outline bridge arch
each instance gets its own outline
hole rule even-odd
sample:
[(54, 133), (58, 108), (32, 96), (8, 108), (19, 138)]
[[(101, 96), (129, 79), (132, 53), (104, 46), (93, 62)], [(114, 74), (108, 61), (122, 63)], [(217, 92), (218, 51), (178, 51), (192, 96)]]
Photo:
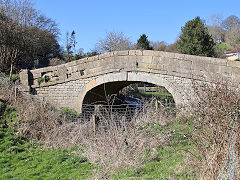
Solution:
[[(170, 93), (171, 93), (175, 102), (176, 106), (179, 106), (187, 103), (185, 97), (189, 95), (183, 90), (185, 89), (179, 89), (179, 85), (176, 85), (176, 80), (172, 77), (166, 76), (168, 75), (162, 76), (160, 76), (156, 74), (145, 72), (131, 72), (121, 71), (123, 72), (105, 74), (96, 78), (85, 84), (85, 85), (80, 93), (78, 97), (77, 111), (80, 112), (82, 111), (82, 106), (85, 98), (87, 98), (87, 94), (93, 90), (93, 89), (98, 87), (104, 84), (112, 83), (115, 87), (113, 88), (117, 91), (128, 85), (138, 82), (142, 82), (149, 83), (159, 86), (165, 87), (168, 91)], [(120, 88), (116, 88), (117, 85)]]
[(81, 106), (88, 92), (102, 84), (111, 83), (115, 85), (120, 82), (124, 83), (137, 82), (146, 82), (165, 87), (173, 96), (176, 106), (181, 105), (190, 105), (190, 102), (196, 100), (192, 85), (192, 79), (201, 82), (213, 83), (219, 79), (230, 82), (239, 87), (240, 81), (239, 75), (240, 73), (240, 63), (236, 61), (230, 61), (226, 59), (221, 59), (188, 55), (158, 51), (142, 50), (127, 50), (125, 51), (111, 52), (70, 62), (65, 64), (33, 70), (24, 70), (20, 73), (21, 87), (21, 91), (32, 93), (51, 103), (53, 105), (60, 108), (65, 107), (81, 112)]

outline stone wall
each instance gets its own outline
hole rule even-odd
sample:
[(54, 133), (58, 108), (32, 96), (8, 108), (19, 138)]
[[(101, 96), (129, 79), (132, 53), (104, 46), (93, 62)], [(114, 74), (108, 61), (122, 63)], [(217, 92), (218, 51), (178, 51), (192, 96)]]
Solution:
[(142, 51), (138, 50), (125, 51), (113, 52), (82, 59), (61, 65), (38, 69), (29, 71), (25, 70), (20, 73), (22, 87), (24, 91), (30, 91), (35, 93), (39, 96), (49, 101), (53, 104), (59, 107), (66, 107), (75, 109), (80, 112), (82, 103), (85, 96), (90, 90), (104, 83), (126, 81), (139, 81), (152, 83), (160, 86), (164, 86), (174, 97), (176, 104), (185, 104), (194, 99), (192, 91), (191, 79), (194, 79), (200, 81), (215, 82), (220, 78), (234, 83), (238, 85), (240, 81), (239, 75), (240, 73), (240, 62), (214, 58), (203, 57), (166, 52), (156, 51), (150, 51), (146, 50)]

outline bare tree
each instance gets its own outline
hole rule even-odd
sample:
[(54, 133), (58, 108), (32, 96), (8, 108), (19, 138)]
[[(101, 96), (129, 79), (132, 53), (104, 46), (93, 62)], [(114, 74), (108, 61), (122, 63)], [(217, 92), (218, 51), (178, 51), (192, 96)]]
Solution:
[(16, 61), (20, 54), (19, 43), (22, 39), (21, 34), (21, 30), (18, 25), (10, 20), (4, 15), (0, 13), (0, 64), (1, 70), (9, 70), (10, 67), (10, 79), (13, 69), (13, 65)]
[(234, 48), (239, 46), (240, 44), (240, 20), (237, 16), (233, 15), (230, 16), (225, 19), (222, 18), (224, 17), (220, 14), (213, 14), (208, 20), (208, 28), (209, 32), (212, 36), (216, 43), (225, 43), (230, 46)]
[(96, 43), (96, 47), (95, 47), (97, 52), (102, 53), (107, 52), (118, 51), (131, 49), (132, 45), (132, 43), (129, 39), (129, 38), (125, 36), (123, 32), (119, 32), (111, 31), (113, 32), (108, 32), (107, 31), (106, 36), (104, 39), (98, 40), (100, 41)]
[(215, 42), (219, 43), (223, 41), (224, 40), (223, 37), (223, 31), (221, 27), (221, 25), (223, 21), (223, 16), (220, 14), (214, 14), (208, 19), (207, 23), (208, 21), (208, 27), (207, 25), (208, 30)]
[(50, 19), (42, 15), (36, 10), (33, 7), (32, 3), (28, 0), (0, 0), (0, 43), (0, 65), (2, 70), (6, 71), (10, 71), (10, 75), (14, 68), (25, 65), (33, 64), (34, 59), (40, 60), (49, 58), (49, 56), (54, 56), (60, 52), (60, 47), (57, 41), (58, 29), (56, 23)]
[(225, 42), (231, 46), (235, 48), (239, 47), (240, 43), (240, 27), (236, 25), (232, 25), (230, 29), (229, 30), (225, 32)]
[(164, 41), (154, 41), (156, 42), (151, 41), (150, 44), (151, 48), (152, 46), (154, 50), (161, 51), (165, 51), (166, 47), (167, 47), (167, 43)]
[(227, 18), (222, 22), (221, 26), (224, 32), (224, 38), (225, 42), (235, 48), (239, 46), (240, 44), (240, 20), (237, 16), (233, 15)]

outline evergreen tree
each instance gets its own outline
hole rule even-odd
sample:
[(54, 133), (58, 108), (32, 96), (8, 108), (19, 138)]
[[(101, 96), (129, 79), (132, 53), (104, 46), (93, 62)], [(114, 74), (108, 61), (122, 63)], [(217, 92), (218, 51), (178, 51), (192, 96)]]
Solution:
[(67, 62), (70, 62), (71, 61), (73, 56), (76, 54), (76, 42), (77, 44), (76, 39), (75, 33), (76, 34), (74, 30), (73, 30), (69, 38), (69, 34), (67, 31), (66, 36), (66, 50), (67, 50), (66, 54)]
[(185, 27), (182, 27), (182, 32), (177, 43), (177, 49), (179, 53), (194, 55), (212, 57), (216, 57), (215, 46), (214, 40), (213, 39), (209, 33), (207, 28), (203, 22), (200, 18), (201, 17), (196, 17), (195, 19), (188, 21), (185, 25)]
[(152, 50), (154, 49), (150, 46), (150, 42), (147, 38), (149, 37), (145, 35), (147, 34), (142, 34), (138, 40), (137, 43), (136, 48), (137, 46), (137, 49), (148, 50)]
[(72, 44), (74, 56), (76, 53), (76, 42), (77, 44), (76, 39), (76, 34), (74, 30), (73, 30), (71, 34), (70, 41), (71, 46)]

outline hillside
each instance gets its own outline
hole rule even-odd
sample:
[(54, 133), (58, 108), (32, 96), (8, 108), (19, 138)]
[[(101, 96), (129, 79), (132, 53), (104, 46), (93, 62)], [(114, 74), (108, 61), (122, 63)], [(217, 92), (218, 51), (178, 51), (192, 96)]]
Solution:
[[(207, 86), (202, 90), (206, 96), (200, 95), (202, 103), (196, 107), (197, 111), (193, 110), (184, 115), (180, 115), (179, 113), (168, 108), (158, 110), (151, 108), (132, 122), (124, 124), (121, 128), (112, 121), (106, 128), (99, 128), (94, 133), (91, 122), (78, 123), (69, 121), (73, 114), (69, 111), (59, 111), (53, 108), (49, 105), (38, 100), (20, 93), (15, 97), (13, 92), (5, 87), (1, 87), (1, 111), (1, 129), (0, 136), (1, 140), (0, 145), (1, 179), (9, 179), (13, 178), (20, 179), (202, 179), (215, 179), (221, 176), (222, 169), (227, 150), (227, 145), (231, 136), (232, 126), (239, 130), (239, 118), (236, 122), (238, 126), (233, 126), (235, 114), (238, 110), (239, 106), (239, 100), (237, 94), (231, 91), (224, 91), (225, 86), (219, 85), (213, 89)], [(235, 160), (236, 164), (233, 175), (237, 178), (239, 177), (239, 159), (235, 155)], [(235, 144), (235, 153), (239, 153), (239, 134), (234, 134), (236, 139)], [(223, 173), (228, 172), (228, 167)], [(175, 118), (176, 113), (179, 115)]]

